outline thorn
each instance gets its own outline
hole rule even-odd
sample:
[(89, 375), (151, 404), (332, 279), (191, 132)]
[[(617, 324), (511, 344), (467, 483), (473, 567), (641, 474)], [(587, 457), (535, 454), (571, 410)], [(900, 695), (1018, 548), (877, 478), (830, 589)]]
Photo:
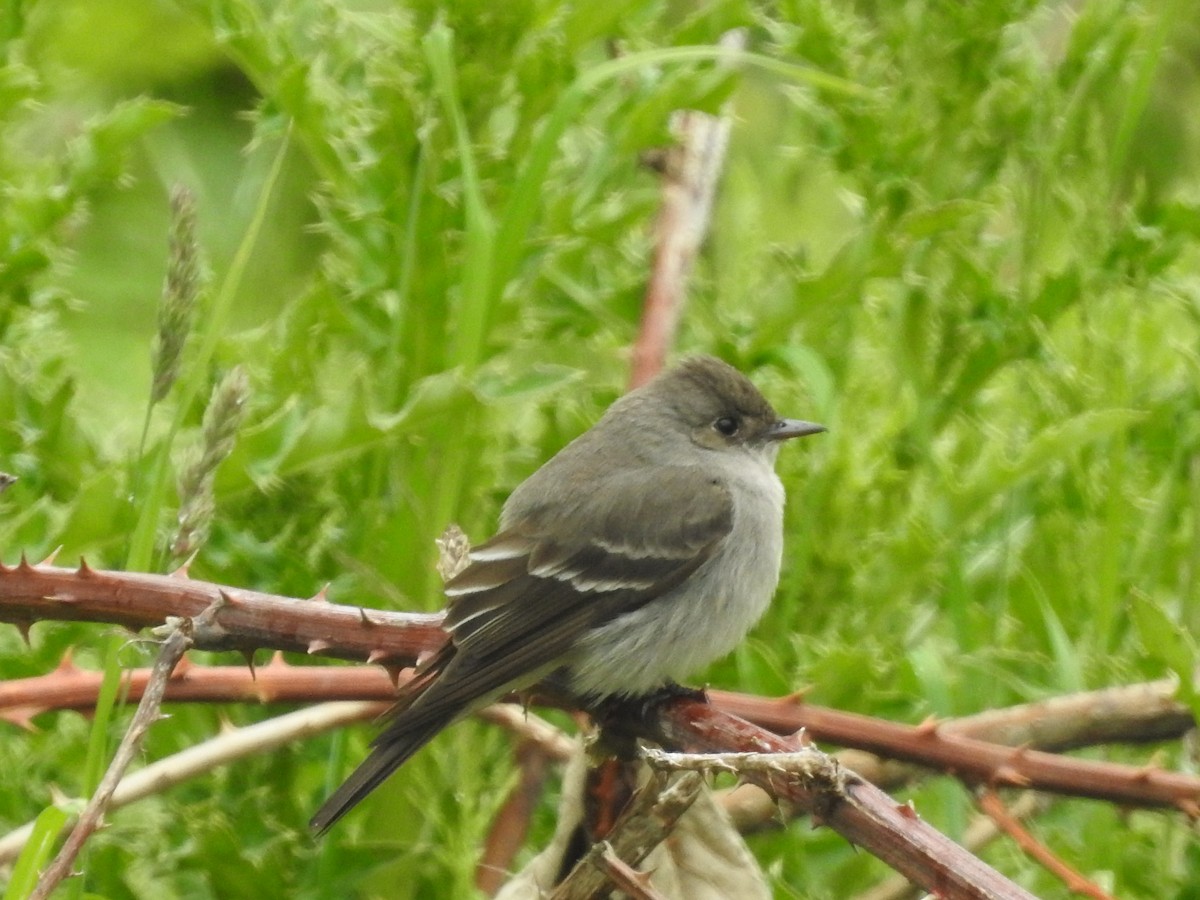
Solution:
[(13, 707), (0, 711), (0, 719), (33, 734), (40, 733), (40, 729), (33, 723), (33, 717), (43, 712), (49, 711), (47, 707), (21, 706), (23, 707)]
[(62, 549), (62, 545), (60, 544), (51, 551), (38, 565), (41, 566), (48, 566), (52, 565), (58, 554)]
[(930, 715), (914, 728), (914, 730), (917, 737), (924, 738), (936, 737), (940, 727), (940, 723), (936, 716)]
[(256, 670), (254, 659), (255, 649), (243, 649), (242, 653), (250, 672), (253, 681), (257, 681)]
[[(1031, 749), (1030, 745), (1027, 743), (1014, 747), (1008, 757), (1008, 762), (1001, 768), (1011, 768), (1018, 771), (1026, 760)], [(1024, 774), (1018, 776), (1024, 778)]]
[(1161, 767), (1154, 763), (1150, 763), (1137, 768), (1133, 776), (1134, 781), (1147, 782), (1156, 775), (1162, 772)]
[(33, 571), (33, 567), (29, 562), (26, 553), (22, 551), (16, 569), (23, 573)]
[(77, 577), (84, 579), (94, 578), (98, 574), (88, 564), (85, 558), (81, 557), (77, 572)]
[[(31, 647), (30, 633), (33, 622), (27, 619), (15, 620), (11, 622), (17, 629), (27, 647)], [(11, 570), (5, 569), (6, 572)]]
[(375, 627), (378, 623), (369, 618), (364, 608), (360, 607), (358, 608), (360, 620), (364, 626)]
[(903, 818), (916, 821), (920, 818), (915, 808), (913, 801), (911, 799), (905, 803), (896, 805), (896, 812)]
[(640, 895), (647, 896), (651, 886), (651, 873), (637, 870), (618, 856), (610, 845), (605, 847), (601, 859), (600, 868), (604, 871), (625, 879), (639, 890)]
[[(782, 798), (771, 796), (773, 813), (779, 825), (785, 827), (790, 820)], [(817, 813), (814, 811), (810, 817), (814, 829), (820, 824), (816, 820)]]
[(372, 664), (381, 663), (392, 655), (390, 652), (382, 648), (374, 648), (369, 654), (366, 660), (368, 664)]
[(1188, 798), (1184, 797), (1177, 800), (1176, 805), (1180, 810), (1192, 820), (1200, 819), (1200, 805), (1195, 798)]
[(320, 588), (316, 594), (311, 597), (309, 602), (318, 603), (323, 603), (327, 604), (330, 602), (328, 598), (327, 593), (330, 583), (327, 582)]
[(418, 652), (415, 662), (414, 670), (421, 671), (426, 667), (430, 660), (437, 656), (439, 650), (427, 649)]
[(398, 688), (400, 673), (404, 667), (396, 665), (385, 665), (383, 667), (388, 676), (388, 677), (392, 684), (393, 688)]
[(1031, 779), (1012, 766), (1007, 764), (999, 767), (995, 772), (992, 779), (994, 783), (1002, 785), (1021, 787), (1029, 787), (1032, 783)]
[(332, 645), (330, 641), (322, 639), (315, 639), (310, 641), (307, 647), (307, 653), (310, 655), (316, 655), (331, 647)]
[(286, 661), (282, 651), (276, 650), (272, 655), (269, 662), (265, 668), (285, 667), (289, 667), (289, 665)]
[(193, 563), (198, 553), (198, 549), (191, 554), (173, 571), (169, 575), (169, 577), (186, 580), (190, 578), (189, 572), (191, 564)]
[(645, 890), (651, 889), (652, 884), (652, 877), (650, 872), (643, 872), (635, 870), (630, 876), (634, 882)]
[(68, 647), (64, 652), (58, 664), (55, 668), (56, 674), (77, 674), (81, 670), (73, 663), (73, 647)]
[(518, 695), (523, 715), (528, 719), (530, 712), (530, 707), (533, 703), (535, 699), (534, 695), (532, 691), (520, 691)]
[(180, 680), (186, 678), (195, 664), (185, 655), (177, 663), (170, 676), (170, 680)]
[(802, 747), (807, 747), (812, 746), (813, 742), (811, 738), (808, 734), (806, 728), (802, 727), (800, 729), (790, 735), (790, 739), (795, 741)]
[(791, 707), (803, 705), (807, 702), (807, 694), (811, 692), (812, 687), (807, 685), (776, 699), (783, 706)]
[(221, 602), (217, 608), (219, 609), (225, 606), (236, 606), (241, 605), (241, 601), (235, 597), (232, 593), (224, 588), (220, 588), (218, 591)]

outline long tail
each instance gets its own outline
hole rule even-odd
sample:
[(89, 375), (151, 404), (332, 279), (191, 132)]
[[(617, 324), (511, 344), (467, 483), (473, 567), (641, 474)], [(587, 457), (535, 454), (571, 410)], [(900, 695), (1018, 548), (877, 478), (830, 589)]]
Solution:
[(427, 660), (400, 690), (396, 703), (384, 716), (387, 726), (372, 742), (372, 751), (343, 784), (338, 787), (310, 820), (310, 827), (322, 835), (438, 733), (460, 716), (467, 707), (467, 701), (460, 697), (449, 701), (439, 700), (436, 686), (445, 668), (455, 655), (454, 645), (448, 640), (434, 656)]
[(374, 749), (349, 777), (323, 804), (310, 821), (310, 826), (319, 834), (323, 834), (439, 732), (457, 718), (453, 712), (432, 719), (427, 715), (409, 726), (402, 711), (374, 741)]

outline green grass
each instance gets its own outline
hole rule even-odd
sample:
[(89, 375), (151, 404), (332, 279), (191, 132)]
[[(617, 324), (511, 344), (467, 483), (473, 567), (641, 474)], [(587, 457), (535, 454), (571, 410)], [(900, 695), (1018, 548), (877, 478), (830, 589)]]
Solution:
[[(59, 17), (18, 2), (6, 13), (0, 116), (0, 468), (22, 479), (0, 498), (0, 555), (85, 554), (96, 565), (161, 566), (175, 513), (174, 476), (196, 440), (209, 387), (237, 363), (247, 367), (253, 396), (236, 451), (217, 473), (214, 532), (192, 571), (208, 579), (305, 597), (328, 581), (335, 601), (416, 609), (439, 606), (433, 539), (451, 519), (482, 540), (510, 488), (595, 418), (623, 387), (649, 265), (658, 183), (637, 156), (668, 141), (668, 111), (732, 103), (736, 119), (712, 233), (698, 261), (678, 348), (718, 353), (751, 374), (782, 411), (828, 423), (831, 433), (782, 455), (789, 495), (787, 563), (777, 600), (754, 638), (706, 675), (712, 685), (771, 693), (811, 684), (814, 701), (915, 722), (1194, 668), (1200, 570), (1200, 327), (1194, 271), (1200, 262), (1196, 25), (1183, 2), (988, 3), (719, 2), (710, 4), (386, 4), (220, 0), (136, 5), (92, 0)], [(366, 730), (250, 762), (119, 814), (95, 842), (76, 890), (108, 896), (469, 896), (476, 849), (511, 779), (505, 736), (470, 722), (442, 736), (331, 837), (314, 844), (304, 826), (328, 784), (365, 752)], [(1176, 817), (1061, 802), (1034, 825), (1045, 842), (1121, 897), (1187, 896), (1198, 890), (1195, 840)], [(181, 180), (194, 190), (213, 284), (177, 388), (154, 413), (146, 455), (137, 457), (159, 287), (166, 265), (167, 191)], [(39, 718), (42, 732), (0, 742), (0, 806), (5, 822), (26, 822), (50, 802), (49, 786), (82, 793), (90, 724), (71, 714)], [(842, 897), (871, 884), (882, 867), (832, 834), (799, 824), (751, 843), (783, 897)], [(7, 678), (45, 671), (73, 644), (82, 665), (104, 665), (104, 629), (41, 624), (27, 649), (12, 630), (0, 631), (0, 669)], [(965, 790), (938, 780), (912, 791), (923, 817), (954, 835), (971, 812)], [(156, 728), (151, 752), (197, 742), (217, 728), (218, 712), (191, 708)], [(1064, 890), (1010, 847), (998, 844), (987, 857), (1042, 897)], [(718, 68), (711, 46), (725, 29), (747, 26), (752, 58)], [(550, 798), (536, 820), (530, 854), (553, 827)], [(143, 493), (162, 459), (161, 497)], [(94, 39), (127, 35), (122, 53)], [(144, 34), (171, 35), (171, 54)]]

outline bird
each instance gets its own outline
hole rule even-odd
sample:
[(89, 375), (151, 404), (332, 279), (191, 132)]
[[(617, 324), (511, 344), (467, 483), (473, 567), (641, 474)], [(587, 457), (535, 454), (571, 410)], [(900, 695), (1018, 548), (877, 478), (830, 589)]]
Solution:
[(519, 485), (504, 503), (496, 535), (470, 550), (468, 566), (446, 583), (445, 643), (417, 664), (413, 677), (401, 687), (368, 756), (326, 800), (309, 822), (316, 833), (324, 833), (447, 725), (507, 694), (547, 679), (582, 702), (638, 698), (675, 685), (732, 650), (764, 613), (776, 588), (782, 562), (784, 489), (773, 467), (782, 442), (827, 430), (817, 423), (781, 417), (745, 374), (713, 356), (690, 356), (614, 402), (591, 428), (572, 441)]

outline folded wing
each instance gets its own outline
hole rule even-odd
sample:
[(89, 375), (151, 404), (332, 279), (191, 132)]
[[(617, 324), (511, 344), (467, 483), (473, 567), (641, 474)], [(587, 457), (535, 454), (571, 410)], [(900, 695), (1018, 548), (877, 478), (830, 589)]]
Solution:
[(423, 665), (402, 689), (383, 732), (374, 740), (372, 753), (320, 809), (310, 824), (320, 831), (326, 830), (447, 724), (512, 689), (527, 686), (562, 665), (578, 637), (587, 630), (643, 606), (680, 584), (710, 557), (733, 526), (733, 503), (725, 485), (696, 467), (661, 467), (608, 476), (601, 488), (574, 485), (568, 495), (520, 512), (517, 523), (472, 550), (468, 567), (448, 583), (447, 643)]

